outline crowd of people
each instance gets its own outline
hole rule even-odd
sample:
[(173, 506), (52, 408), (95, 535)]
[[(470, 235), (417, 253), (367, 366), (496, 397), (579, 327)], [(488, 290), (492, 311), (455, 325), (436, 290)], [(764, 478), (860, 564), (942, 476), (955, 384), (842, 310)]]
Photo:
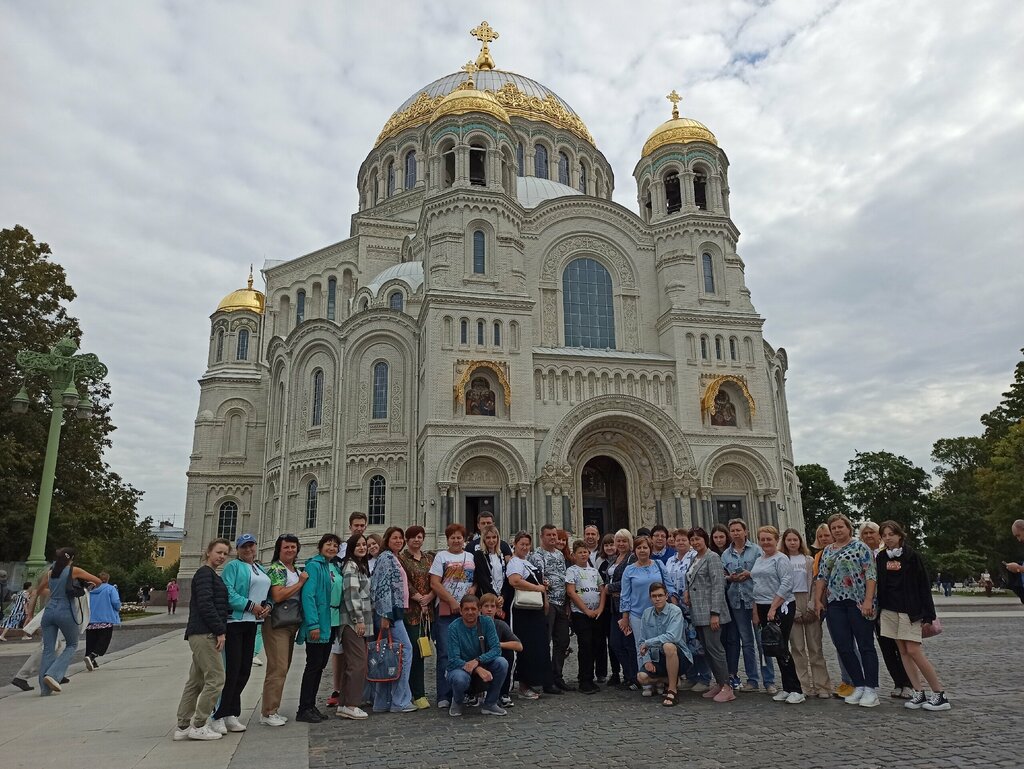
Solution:
[[(813, 556), (798, 530), (761, 526), (752, 534), (741, 518), (712, 528), (620, 530), (602, 537), (596, 526), (587, 526), (580, 541), (550, 523), (541, 527), (539, 543), (525, 530), (504, 542), (489, 513), (482, 513), (473, 539), (460, 523), (446, 527), (446, 549), (427, 553), (423, 527), (388, 528), (381, 537), (366, 533), (367, 516), (353, 512), (346, 541), (331, 532), (320, 537), (316, 553), (300, 559), (300, 540), (290, 533), (279, 536), (267, 567), (256, 561), (257, 540), (248, 533), (238, 538), (230, 564), (231, 543), (221, 538), (208, 543), (203, 566), (193, 576), (187, 634), (193, 662), (178, 710), (174, 740), (214, 740), (242, 730), (241, 696), (250, 675), (258, 634), (266, 647), (266, 667), (259, 723), (275, 728), (289, 721), (279, 708), (295, 645), (306, 647), (296, 720), (315, 724), (330, 718), (319, 704), (321, 680), (330, 663), (333, 685), (325, 704), (340, 718), (361, 720), (373, 713), (412, 713), (432, 706), (426, 697), (424, 658), (436, 657), (435, 705), (457, 718), (470, 707), (485, 715), (504, 716), (516, 702), (616, 686), (675, 707), (684, 691), (726, 705), (740, 693), (764, 691), (775, 701), (792, 705), (839, 696), (848, 704), (872, 708), (880, 703), (878, 648), (895, 686), (890, 694), (912, 709), (950, 710), (944, 687), (922, 647), (936, 617), (926, 568), (896, 521), (855, 526), (845, 515), (835, 515), (817, 529)], [(842, 683), (834, 688), (823, 653), (823, 627), (837, 650)], [(574, 634), (578, 659), (577, 681), (569, 683), (563, 674)]]

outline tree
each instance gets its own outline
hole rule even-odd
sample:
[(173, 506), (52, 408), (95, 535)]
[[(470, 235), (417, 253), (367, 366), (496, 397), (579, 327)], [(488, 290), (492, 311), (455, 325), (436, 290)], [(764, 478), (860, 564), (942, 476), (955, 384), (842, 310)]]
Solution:
[[(1010, 427), (1024, 420), (1024, 359), (1015, 366), (1014, 381), (1009, 390), (1003, 393), (1003, 399), (999, 406), (981, 417), (981, 421), (986, 429), (983, 437), (991, 443), (995, 443), (1006, 435)], [(1024, 347), (1020, 350), (1024, 354)]]
[(931, 504), (927, 507), (924, 517), (925, 545), (937, 554), (953, 552), (962, 547), (988, 552), (993, 545), (991, 533), (986, 521), (988, 508), (978, 484), (977, 471), (988, 463), (990, 447), (983, 437), (940, 438), (933, 446), (932, 458), (936, 463), (934, 473), (941, 480), (931, 493)]
[[(8, 406), (22, 383), (14, 358), (20, 349), (47, 350), (66, 334), (79, 341), (82, 334), (77, 320), (68, 313), (66, 305), (76, 297), (61, 266), (52, 260), (49, 245), (36, 242), (29, 230), (19, 226), (0, 231), (0, 532), (0, 560), (19, 560), (28, 555), (48, 432), (50, 394), (46, 380), (31, 378), (23, 383), (34, 401), (26, 414), (13, 414)], [(149, 535), (150, 519), (138, 520), (135, 509), (142, 494), (110, 469), (102, 458), (115, 428), (110, 419), (110, 389), (105, 382), (88, 384), (89, 396), (96, 405), (94, 419), (78, 420), (68, 414), (62, 432), (46, 553), (61, 545), (75, 545), (79, 552), (78, 562), (94, 571), (129, 566), (150, 560), (156, 541)]]
[(929, 477), (925, 470), (912, 464), (907, 458), (883, 451), (873, 452), (857, 452), (844, 476), (848, 498), (858, 510), (861, 516), (880, 524), (885, 520), (893, 520), (900, 523), (914, 538), (918, 537), (928, 505), (927, 493), (930, 487)]
[(1024, 517), (1024, 422), (1018, 422), (1007, 429), (1005, 435), (993, 444), (988, 465), (977, 472), (977, 479), (981, 495), (988, 505), (988, 523), (992, 528), (994, 543), (990, 567), (995, 568), (1002, 561), (1018, 561), (1020, 544), (1011, 536), (1011, 526), (1014, 520)]
[(985, 564), (985, 557), (974, 549), (964, 548), (959, 548), (947, 553), (933, 554), (930, 560), (935, 571), (950, 574), (954, 579), (963, 580), (969, 576), (978, 575)]
[(827, 469), (818, 464), (807, 464), (795, 467), (801, 486), (801, 497), (805, 526), (805, 534), (808, 542), (813, 543), (817, 526), (826, 521), (829, 516), (836, 513), (849, 514), (850, 508), (843, 488), (832, 479)]

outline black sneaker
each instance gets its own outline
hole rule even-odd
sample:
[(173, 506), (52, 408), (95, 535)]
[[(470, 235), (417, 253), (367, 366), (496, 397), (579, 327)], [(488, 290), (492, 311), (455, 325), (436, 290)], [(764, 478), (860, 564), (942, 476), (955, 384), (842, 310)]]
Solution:
[(927, 700), (927, 696), (923, 690), (915, 690), (911, 699), (904, 703), (904, 707), (908, 709), (920, 709)]
[(543, 693), (551, 695), (562, 695), (564, 692), (556, 686), (552, 685), (543, 687)]
[(564, 679), (560, 679), (555, 681), (555, 686), (564, 692), (573, 691), (577, 688), (563, 680)]
[(320, 712), (314, 708), (308, 708), (299, 711), (296, 715), (295, 720), (299, 722), (314, 723), (320, 723), (323, 719)]
[(951, 705), (944, 692), (933, 692), (922, 706), (925, 710), (934, 711), (943, 711), (951, 709)]
[(607, 681), (607, 686), (611, 687), (614, 686), (618, 686), (621, 682), (619, 675), (613, 674)]
[(66, 677), (65, 677), (61, 679), (59, 683), (62, 684), (67, 684), (69, 683), (69, 679)]
[(34, 689), (25, 679), (16, 677), (11, 680), (11, 684), (20, 689), (24, 691), (31, 691)]
[(592, 683), (582, 683), (579, 687), (579, 692), (583, 694), (594, 694), (599, 692), (599, 687)]

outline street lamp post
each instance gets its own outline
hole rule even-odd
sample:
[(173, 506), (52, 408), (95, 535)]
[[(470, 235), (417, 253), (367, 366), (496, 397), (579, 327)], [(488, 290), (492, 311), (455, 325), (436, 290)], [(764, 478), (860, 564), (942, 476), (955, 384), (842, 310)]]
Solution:
[[(87, 394), (83, 397), (77, 389), (76, 381), (82, 379), (103, 379), (107, 374), (107, 367), (93, 354), (75, 354), (79, 347), (71, 337), (65, 336), (46, 353), (24, 350), (17, 353), (16, 362), (24, 375), (43, 374), (50, 380), (52, 396), (52, 411), (30, 552), (26, 565), (26, 577), (32, 580), (46, 565), (45, 551), (62, 423), (65, 409), (75, 409), (78, 418), (89, 418), (93, 405)], [(24, 385), (12, 401), (12, 409), (17, 413), (26, 413), (30, 400)]]

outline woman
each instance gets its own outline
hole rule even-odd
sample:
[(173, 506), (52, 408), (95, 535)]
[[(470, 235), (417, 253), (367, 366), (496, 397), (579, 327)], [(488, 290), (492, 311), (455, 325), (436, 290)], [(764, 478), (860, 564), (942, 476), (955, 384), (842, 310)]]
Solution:
[(789, 640), (796, 611), (796, 600), (793, 589), (794, 580), (793, 567), (788, 556), (778, 550), (780, 532), (773, 526), (762, 526), (757, 530), (758, 542), (762, 552), (751, 569), (755, 607), (752, 619), (755, 628), (778, 620), (782, 633), (782, 652), (776, 657), (781, 671), (782, 689), (773, 696), (773, 700), (790, 704), (799, 704), (806, 700), (789, 648)]
[[(894, 686), (890, 696), (894, 698), (910, 699), (916, 690), (905, 670), (896, 641), (881, 634), (880, 629), (880, 618), (876, 618), (874, 629), (875, 634), (883, 660)], [(879, 525), (871, 521), (866, 521), (861, 526), (859, 534), (861, 541), (869, 547), (876, 559), (883, 549)]]
[(429, 637), (429, 630), (432, 617), (432, 605), (435, 597), (430, 585), (430, 576), (429, 572), (433, 559), (431, 554), (422, 552), (422, 547), (425, 537), (425, 530), (420, 526), (411, 526), (405, 531), (406, 546), (399, 557), (409, 579), (411, 595), (408, 608), (405, 615), (405, 625), (413, 647), (413, 655), (409, 681), (413, 703), (419, 710), (430, 707), (425, 695), (424, 668), (424, 660), (420, 653), (419, 640), (421, 636)]
[(571, 537), (568, 531), (561, 529), (557, 529), (557, 547), (565, 559), (567, 567), (572, 565), (574, 561), (573, 555), (570, 546)]
[(608, 565), (608, 582), (607, 586), (612, 615), (610, 619), (610, 631), (609, 640), (613, 655), (623, 670), (621, 686), (631, 691), (640, 690), (636, 679), (638, 668), (635, 640), (632, 636), (632, 631), (625, 632), (620, 624), (621, 612), (620, 596), (622, 579), (626, 568), (636, 560), (633, 554), (633, 536), (627, 529), (619, 529), (613, 536), (615, 551)]
[(385, 531), (384, 538), (385, 548), (378, 557), (370, 585), (373, 610), (380, 620), (380, 631), (386, 637), (389, 631), (393, 640), (401, 644), (403, 657), (400, 677), (394, 682), (376, 683), (374, 689), (373, 712), (415, 712), (418, 708), (412, 702), (412, 694), (409, 683), (413, 654), (412, 644), (404, 624), (404, 618), (410, 602), (409, 580), (398, 556), (405, 544), (404, 532), (399, 528), (392, 526)]
[(176, 578), (172, 578), (168, 583), (166, 587), (167, 610), (168, 614), (175, 614), (179, 598), (180, 589), (178, 584)]
[(793, 588), (796, 606), (790, 638), (790, 648), (802, 690), (808, 696), (816, 695), (822, 699), (831, 699), (832, 688), (822, 650), (822, 631), (820, 622), (814, 613), (811, 592), (813, 581), (813, 561), (800, 533), (792, 528), (785, 531), (782, 538), (783, 552), (789, 558), (793, 571)]
[(367, 557), (367, 563), (370, 574), (372, 575), (376, 565), (376, 560), (380, 553), (383, 547), (383, 539), (378, 535), (374, 533), (366, 534), (368, 554)]
[(192, 652), (192, 665), (177, 711), (177, 725), (173, 740), (217, 740), (223, 736), (211, 728), (207, 722), (220, 694), (225, 678), (222, 651), (225, 645), (227, 620), (231, 610), (228, 601), (227, 589), (217, 571), (226, 562), (231, 546), (227, 539), (217, 538), (208, 544), (203, 565), (198, 568), (192, 578), (188, 620), (185, 635)]
[(719, 523), (714, 525), (711, 531), (711, 541), (709, 548), (714, 552), (720, 556), (728, 546), (730, 539), (728, 528), (723, 524)]
[(342, 561), (343, 601), (340, 619), (342, 654), (342, 664), (339, 707), (335, 713), (344, 718), (358, 720), (367, 718), (368, 714), (360, 708), (367, 670), (367, 657), (366, 640), (373, 636), (373, 606), (370, 593), (369, 547), (367, 538), (360, 534), (353, 534), (346, 543), (346, 553)]
[[(943, 711), (951, 709), (942, 684), (933, 666), (925, 654), (922, 643), (922, 625), (932, 623), (936, 617), (929, 579), (923, 562), (918, 554), (907, 545), (905, 533), (901, 526), (893, 521), (885, 521), (880, 527), (884, 547), (877, 557), (878, 579), (878, 599), (881, 612), (881, 631), (883, 639), (895, 641), (908, 679), (915, 683), (911, 699), (903, 705), (910, 709), (922, 708), (932, 711)], [(933, 693), (927, 697), (920, 683), (923, 675)]]
[(498, 618), (503, 620), (506, 616), (504, 610), (506, 599), (511, 602), (511, 597), (506, 595), (506, 563), (500, 547), (500, 533), (494, 525), (486, 525), (481, 529), (479, 546), (474, 552), (474, 575), (475, 595), (480, 596), (490, 593), (498, 597)]
[(855, 688), (854, 692), (843, 700), (848, 704), (874, 708), (879, 702), (875, 689), (878, 684), (878, 660), (874, 642), (873, 627), (875, 614), (876, 562), (870, 549), (863, 543), (853, 538), (853, 525), (845, 515), (835, 514), (827, 519), (835, 543), (825, 550), (820, 562), (819, 573), (815, 586), (815, 610), (820, 615), (827, 608), (826, 621), (836, 650), (843, 662)]
[(439, 708), (449, 708), (451, 701), (452, 689), (446, 677), (447, 657), (448, 626), (461, 615), (460, 602), (465, 594), (475, 594), (474, 578), (475, 562), (472, 554), (465, 552), (466, 530), (461, 524), (450, 524), (445, 530), (448, 546), (447, 550), (439, 552), (435, 555), (429, 572), (431, 576), (431, 588), (437, 599), (437, 617), (433, 628), (437, 653), (436, 666), (436, 681), (437, 703)]
[(102, 583), (89, 592), (90, 619), (86, 629), (86, 649), (84, 661), (87, 669), (92, 672), (98, 665), (97, 658), (106, 654), (110, 644), (114, 627), (121, 624), (120, 615), (121, 602), (118, 590), (109, 584), (109, 573), (101, 572), (98, 576)]
[(721, 639), (721, 627), (730, 622), (729, 608), (726, 600), (724, 571), (719, 554), (709, 548), (709, 535), (701, 527), (689, 530), (690, 546), (696, 553), (686, 575), (687, 588), (684, 594), (684, 601), (689, 608), (692, 620), (704, 649), (705, 657), (712, 670), (716, 683), (701, 696), (723, 704), (736, 699), (729, 678), (725, 652)]
[[(79, 599), (70, 594), (68, 588), (75, 579), (97, 585), (101, 583), (101, 579), (72, 564), (77, 551), (70, 547), (58, 549), (53, 565), (43, 581), (40, 590), (49, 590), (49, 599), (41, 621), (43, 636), (43, 648), (39, 672), (40, 694), (44, 696), (61, 692), (61, 682), (77, 649), (80, 633), (79, 621), (82, 611), (79, 605)], [(55, 650), (58, 631), (62, 634), (66, 643), (64, 651), (58, 656)]]
[[(661, 562), (651, 559), (652, 545), (649, 537), (641, 536), (634, 540), (633, 551), (636, 561), (625, 568), (621, 581), (619, 601), (619, 627), (625, 635), (637, 635), (640, 631), (640, 623), (643, 612), (652, 605), (649, 593), (650, 585), (656, 582), (665, 585), (668, 576)], [(643, 686), (643, 697), (652, 696), (653, 686), (649, 684)], [(641, 663), (637, 654), (637, 670)]]
[(298, 710), (295, 720), (310, 723), (318, 723), (329, 718), (316, 707), (316, 700), (323, 671), (330, 657), (333, 641), (337, 634), (336, 626), (332, 624), (332, 607), (341, 604), (341, 578), (330, 564), (337, 555), (341, 542), (337, 535), (327, 532), (319, 540), (317, 554), (305, 562), (305, 571), (308, 576), (301, 589), (303, 620), (296, 637), (296, 644), (306, 644), (306, 660), (301, 683)]
[[(613, 612), (610, 598), (606, 603), (600, 619), (605, 648), (604, 661), (599, 657), (597, 671), (597, 682), (601, 683), (607, 671), (606, 663), (610, 661), (611, 676), (606, 679), (608, 686), (618, 686), (621, 682), (621, 666), (617, 658), (611, 649), (610, 640), (611, 628), (617, 617)], [(606, 587), (610, 579), (608, 571), (610, 566), (615, 560), (617, 551), (613, 534), (606, 534), (602, 539), (599, 548), (601, 555), (598, 571)]]
[[(285, 682), (292, 660), (297, 626), (274, 627), (272, 620), (263, 624), (262, 633), (267, 663), (262, 696), (260, 723), (273, 727), (283, 726), (288, 720), (278, 712), (281, 702)], [(284, 534), (277, 538), (271, 562), (267, 570), (270, 583), (270, 599), (275, 606), (290, 599), (296, 601), (309, 576), (309, 571), (298, 572), (294, 565), (301, 546), (296, 535)]]
[(544, 609), (517, 607), (514, 598), (511, 602), (511, 629), (521, 642), (524, 649), (516, 656), (515, 675), (519, 683), (519, 697), (533, 701), (540, 697), (538, 690), (549, 689), (553, 686), (553, 674), (550, 656), (550, 644), (546, 617), (547, 605), (547, 589), (537, 568), (527, 560), (532, 548), (532, 536), (523, 530), (514, 537), (513, 554), (506, 567), (507, 581), (514, 591), (540, 592), (544, 597)]
[(0, 641), (6, 641), (6, 634), (11, 629), (20, 629), (30, 617), (28, 615), (32, 597), (33, 595), (31, 582), (24, 582), (22, 591), (18, 593), (10, 607), (10, 611), (8, 615), (0, 624), (2, 631), (0, 631)]
[[(832, 545), (834, 541), (828, 523), (822, 523), (817, 526), (815, 533), (815, 541), (814, 546), (816, 551), (813, 562), (813, 580), (817, 580), (820, 569), (820, 562), (826, 548)], [(841, 681), (840, 685), (835, 688), (834, 694), (840, 698), (844, 698), (851, 695), (856, 690), (841, 658), (837, 656), (837, 661), (840, 669)], [(819, 625), (826, 622), (827, 606), (826, 611), (819, 616)], [(812, 589), (812, 601), (813, 599), (813, 587)]]

